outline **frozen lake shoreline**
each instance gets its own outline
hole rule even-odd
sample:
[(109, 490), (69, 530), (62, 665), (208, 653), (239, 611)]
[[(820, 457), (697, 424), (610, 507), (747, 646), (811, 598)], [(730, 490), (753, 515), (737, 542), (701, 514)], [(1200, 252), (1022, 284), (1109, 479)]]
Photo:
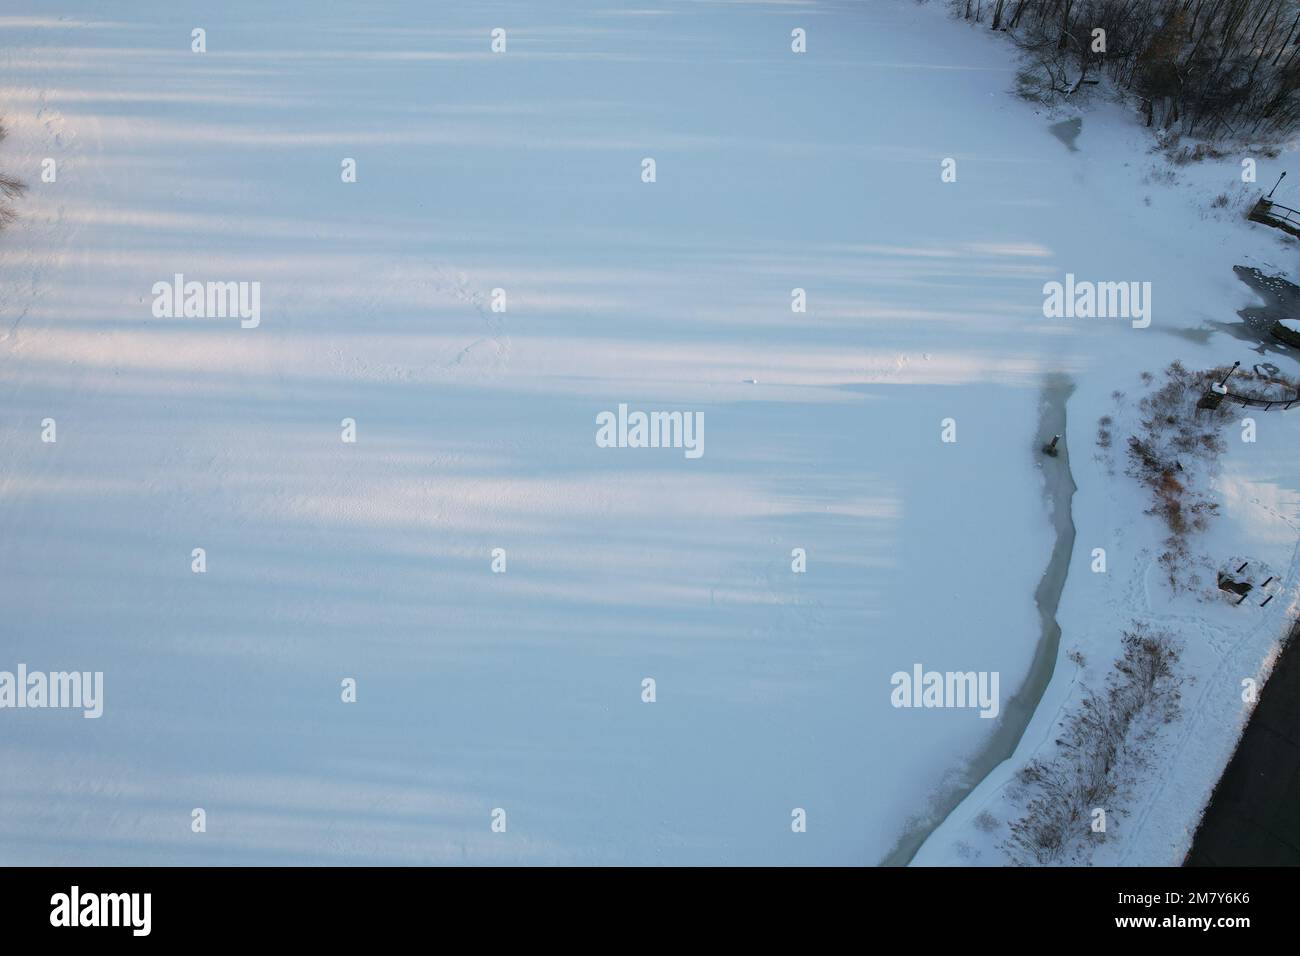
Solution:
[[(1022, 674), (1029, 650), (1002, 635), (1033, 633), (1032, 591), (1051, 541), (1034, 473), (1018, 466), (1036, 423), (1038, 337), (1021, 338), (1044, 253), (1015, 228), (972, 217), (938, 233), (896, 227), (978, 199), (939, 180), (951, 125), (975, 113), (983, 88), (952, 96), (953, 67), (996, 86), (1004, 73), (974, 41), (908, 4), (819, 6), (815, 53), (792, 54), (790, 10), (670, 4), (670, 16), (635, 18), (578, 5), (499, 10), (511, 41), (496, 55), (478, 13), (394, 4), (303, 17), (236, 3), (207, 17), (207, 52), (195, 55), (173, 18), (135, 7), (12, 24), (0, 74), (11, 135), (0, 155), (28, 177), (53, 156), (59, 181), (32, 187), (5, 243), (0, 308), (25, 318), (3, 345), (4, 536), (0, 556), (15, 662), (104, 671), (106, 705), (96, 733), (24, 713), (3, 746), (11, 767), (0, 836), (16, 860), (53, 863), (89, 845), (103, 862), (859, 863), (881, 857), (918, 801), (987, 734), (990, 722), (967, 710), (895, 710), (889, 675), (914, 666)], [(153, 314), (151, 289), (179, 274), (198, 282), (260, 282), (258, 324)], [(597, 418), (621, 407), (688, 414), (708, 424), (701, 458), (670, 449), (600, 446)], [(865, 70), (876, 83), (908, 78), (932, 115), (899, 98), (852, 95)], [(1021, 164), (972, 160), (967, 169), (1008, 189)], [(983, 123), (969, 147), (995, 157), (1005, 134)], [(60, 427), (53, 448), (28, 428), (50, 416)], [(187, 829), (195, 805), (213, 822), (200, 842)], [(489, 829), (493, 808), (509, 811), (508, 836)], [(970, 514), (954, 477), (987, 507)], [(342, 681), (356, 680), (356, 703), (339, 700)], [(808, 812), (807, 833), (791, 831), (794, 810)]]
[[(881, 863), (890, 866), (908, 865), (925, 841), (963, 800), (995, 769), (1014, 754), (1053, 676), (1062, 632), (1055, 616), (1067, 578), (1076, 533), (1070, 507), (1076, 489), (1070, 470), (1067, 430), (1067, 404), (1075, 385), (1068, 377), (1057, 373), (1045, 379), (1040, 398), (1040, 420), (1035, 444), (1030, 451), (1044, 475), (1043, 493), (1049, 507), (1056, 536), (1050, 560), (1034, 593), (1041, 622), (1041, 631), (1027, 677), (1004, 705), (1002, 715), (992, 736), (962, 772), (963, 782), (933, 800), (931, 811), (922, 822), (912, 825)], [(1041, 448), (1056, 435), (1062, 436), (1054, 458), (1044, 455)]]

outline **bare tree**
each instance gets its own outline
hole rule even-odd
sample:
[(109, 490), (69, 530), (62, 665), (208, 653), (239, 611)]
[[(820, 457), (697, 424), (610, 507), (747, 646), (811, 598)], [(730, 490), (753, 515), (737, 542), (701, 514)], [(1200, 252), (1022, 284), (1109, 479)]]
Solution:
[[(19, 197), (26, 187), (21, 181), (0, 172), (0, 229), (12, 222), (16, 215), (9, 202)], [(0, 123), (0, 143), (5, 139), (7, 132), (2, 123)]]
[(987, 12), (990, 29), (1008, 32), (1030, 55), (1029, 76), (1036, 76), (1042, 98), (1069, 97), (1094, 78), (1108, 77), (1118, 90), (1133, 97), (1144, 113), (1148, 125), (1211, 138), (1222, 136), (1290, 135), (1300, 117), (1300, 0), (996, 0), (989, 4), (951, 0), (965, 18), (982, 23)]

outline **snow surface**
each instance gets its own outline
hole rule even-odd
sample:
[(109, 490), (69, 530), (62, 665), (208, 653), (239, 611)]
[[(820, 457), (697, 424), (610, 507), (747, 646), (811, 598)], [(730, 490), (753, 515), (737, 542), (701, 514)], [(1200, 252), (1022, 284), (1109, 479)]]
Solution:
[[(1214, 328), (1254, 299), (1230, 267), (1287, 263), (1283, 234), (1208, 210), (1214, 194), (1241, 191), (1236, 158), (1165, 174), (1147, 133), (1115, 106), (1086, 111), (1074, 153), (1048, 131), (1060, 119), (1009, 96), (1015, 67), (1004, 44), (911, 3), (500, 4), (454, 11), (412, 2), (358, 6), (73, 2), (54, 15), (34, 0), (14, 0), (0, 18), (1, 167), (31, 184), (0, 250), (0, 668), (104, 670), (105, 716), (12, 709), (0, 714), (0, 859), (7, 863), (875, 863), (953, 786), (993, 731), (974, 711), (893, 709), (889, 675), (910, 668), (999, 671), (1004, 699), (1020, 686), (1040, 635), (1033, 595), (1054, 540), (1036, 453), (1039, 394), (1049, 372), (1075, 379), (1069, 412), (1078, 538), (1061, 608), (1062, 652), (1081, 645), (1100, 672), (1134, 613), (1185, 624), (1198, 681), (1166, 764), (1109, 845), (1119, 863), (1174, 863), (1244, 720), (1238, 681), (1265, 669), (1295, 594), (1298, 454), (1293, 417), (1261, 413), (1259, 442), (1230, 448), (1219, 481), (1226, 503), (1213, 548), (1256, 555), (1286, 573), (1287, 597), (1247, 617), (1155, 605), (1150, 548), (1159, 531), (1135, 492), (1090, 461), (1096, 419), (1143, 369), (1249, 360), (1248, 345)], [(917, 862), (1000, 862), (968, 833), (1078, 689), (1064, 656), (1024, 741), (927, 842)], [(1043, 319), (1042, 283), (1065, 275), (1153, 282), (1154, 322)], [(595, 416), (619, 405), (704, 412), (707, 451), (596, 448)], [(151, 286), (173, 276), (262, 283), (262, 322), (153, 318)], [(1092, 547), (1110, 549), (1111, 574), (1086, 573)], [(1274, 180), (1286, 156), (1260, 162), (1260, 183)], [(792, 28), (808, 30), (808, 54), (790, 53)], [(491, 28), (507, 29), (507, 53), (489, 52)], [(190, 53), (191, 28), (206, 28), (208, 52)], [(808, 314), (790, 312), (794, 287), (808, 290)], [(358, 183), (340, 182), (342, 158), (357, 159)], [(808, 573), (791, 573), (791, 549), (807, 549)], [(341, 419), (358, 421), (357, 444), (340, 442)], [(207, 549), (208, 573), (190, 573), (194, 547)], [(940, 182), (943, 158), (957, 158), (958, 182)], [(57, 183), (39, 181), (44, 157), (58, 160)], [(345, 677), (358, 680), (358, 703), (339, 701)], [(45, 417), (58, 420), (57, 444), (39, 441)], [(193, 807), (207, 810), (207, 833), (190, 832)], [(945, 417), (957, 419), (958, 442), (939, 441)], [(807, 833), (791, 832), (791, 809), (807, 810)], [(490, 311), (492, 289), (507, 290), (508, 312)], [(657, 183), (640, 181), (645, 156), (657, 159)], [(657, 680), (657, 702), (641, 702), (642, 678)], [(508, 811), (507, 833), (489, 829), (496, 807)], [(509, 555), (505, 575), (489, 568), (496, 547)]]

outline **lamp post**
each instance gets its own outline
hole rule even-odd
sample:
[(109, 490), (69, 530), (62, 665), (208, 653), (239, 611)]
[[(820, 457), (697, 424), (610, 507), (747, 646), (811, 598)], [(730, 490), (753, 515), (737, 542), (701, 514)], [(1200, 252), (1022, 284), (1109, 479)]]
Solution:
[(1266, 198), (1271, 200), (1271, 197), (1282, 180), (1286, 175), (1286, 171), (1283, 171), (1279, 177), (1273, 188), (1267, 196)]
[(1220, 383), (1219, 382), (1220, 388), (1226, 388), (1226, 382), (1233, 372), (1241, 365), (1240, 361), (1236, 361), (1233, 365), (1231, 369), (1229, 369)]

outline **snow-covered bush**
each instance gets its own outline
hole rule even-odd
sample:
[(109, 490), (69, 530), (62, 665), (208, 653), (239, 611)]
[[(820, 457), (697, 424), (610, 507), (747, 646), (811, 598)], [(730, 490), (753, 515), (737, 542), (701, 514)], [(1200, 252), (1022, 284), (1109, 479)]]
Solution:
[[(1147, 513), (1160, 517), (1169, 532), (1159, 559), (1172, 589), (1197, 586), (1195, 577), (1183, 573), (1190, 557), (1189, 537), (1206, 529), (1219, 506), (1210, 497), (1203, 473), (1209, 471), (1225, 446), (1219, 430), (1233, 416), (1226, 405), (1210, 410), (1196, 406), (1217, 372), (1191, 373), (1177, 361), (1166, 367), (1164, 384), (1139, 402), (1140, 432), (1128, 438), (1128, 474), (1147, 487), (1153, 501)], [(1144, 374), (1144, 382), (1155, 380)]]
[(1022, 864), (1073, 863), (1086, 856), (1091, 844), (1105, 839), (1105, 829), (1094, 828), (1097, 809), (1114, 818), (1127, 796), (1133, 774), (1146, 763), (1150, 739), (1179, 713), (1181, 680), (1175, 668), (1180, 657), (1173, 636), (1136, 624), (1123, 636), (1123, 649), (1101, 692), (1087, 688), (1079, 705), (1065, 716), (1053, 760), (1032, 759), (1019, 773), (1023, 814), (1009, 824), (1010, 836), (1003, 846), (1013, 860)]

